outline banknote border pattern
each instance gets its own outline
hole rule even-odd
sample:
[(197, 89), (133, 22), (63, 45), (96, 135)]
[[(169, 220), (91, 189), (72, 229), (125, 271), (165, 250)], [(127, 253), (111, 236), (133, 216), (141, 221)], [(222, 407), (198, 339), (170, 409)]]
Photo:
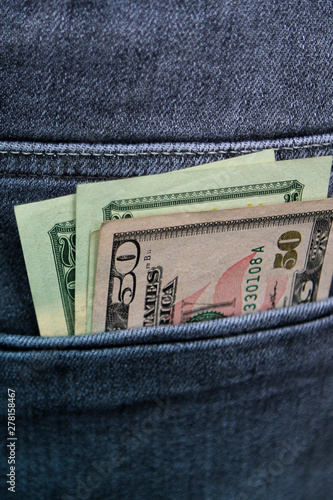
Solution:
[(304, 223), (313, 221), (319, 218), (333, 219), (333, 210), (321, 210), (323, 211), (302, 212), (294, 214), (289, 214), (275, 215), (262, 217), (221, 221), (206, 222), (190, 224), (185, 224), (177, 226), (171, 226), (153, 229), (148, 229), (114, 233), (114, 240), (125, 241), (134, 237), (138, 237), (138, 241), (146, 241), (144, 238), (145, 234), (151, 240), (153, 235), (161, 235), (161, 239), (167, 239), (169, 234), (171, 237), (196, 236), (200, 234), (210, 234), (210, 232), (215, 232), (217, 228), (222, 232), (230, 230), (230, 227), (236, 225), (238, 230), (249, 230), (254, 222), (257, 227), (261, 227), (266, 222), (272, 221), (273, 225), (286, 225), (291, 223)]
[(63, 232), (70, 233), (75, 233), (76, 225), (76, 220), (71, 220), (65, 222), (57, 223), (48, 231), (51, 241), (52, 250), (55, 264), (60, 293), (67, 327), (68, 334), (69, 336), (74, 335), (75, 315), (75, 301), (71, 300), (67, 292), (64, 277), (63, 265), (61, 262), (59, 251), (59, 243), (57, 237), (57, 233), (60, 228)]
[[(222, 188), (193, 191), (169, 194), (157, 195), (135, 198), (115, 200), (111, 202), (103, 208), (103, 221), (122, 218), (129, 218), (134, 217), (130, 211), (154, 209), (171, 206), (192, 204), (209, 202), (259, 196), (265, 196), (273, 194), (284, 194), (284, 202), (301, 201), (304, 187), (297, 179), (286, 181), (279, 181)], [(122, 212), (121, 216), (116, 212)]]

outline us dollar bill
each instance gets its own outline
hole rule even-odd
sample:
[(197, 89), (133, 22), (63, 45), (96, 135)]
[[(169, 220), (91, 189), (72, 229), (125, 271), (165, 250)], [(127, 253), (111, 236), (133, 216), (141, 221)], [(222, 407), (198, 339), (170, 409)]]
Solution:
[[(297, 201), (321, 199), (327, 196), (332, 157), (321, 157), (274, 162), (274, 152), (270, 150), (264, 152), (191, 168), (175, 172), (78, 186), (77, 193), (77, 269), (75, 315), (75, 334), (91, 333), (91, 296), (87, 290), (91, 290), (91, 278), (95, 273), (97, 249), (89, 247), (91, 233), (99, 229), (103, 221), (112, 221), (181, 212), (194, 212), (280, 203), (288, 203)], [(97, 245), (92, 238), (91, 245)]]
[(44, 336), (74, 335), (75, 313), (75, 287), (76, 253), (75, 195), (69, 195), (39, 202), (16, 206), (15, 213), (30, 286), (38, 323), (40, 334)]
[(333, 199), (327, 200), (212, 212), (190, 213), (106, 222), (102, 226), (100, 233), (93, 314), (93, 332), (111, 331), (121, 329), (187, 323), (223, 318), (313, 302), (328, 297), (332, 279), (333, 265), (333, 243), (332, 239)]
[[(263, 165), (276, 161), (273, 149), (201, 165), (167, 173), (100, 183), (94, 188), (92, 183), (88, 190), (83, 186), (78, 186), (77, 205), (77, 240), (78, 244), (77, 263), (75, 333), (91, 333), (93, 290), (97, 260), (98, 238), (96, 234), (104, 220), (114, 220), (132, 217), (153, 215), (159, 213), (170, 213), (187, 210), (202, 209), (204, 203), (209, 209), (209, 204), (216, 198), (221, 197), (221, 193), (212, 193), (203, 188), (208, 187), (208, 182), (216, 187), (228, 182), (234, 175), (234, 169), (240, 166)], [(182, 186), (184, 191), (179, 193)]]

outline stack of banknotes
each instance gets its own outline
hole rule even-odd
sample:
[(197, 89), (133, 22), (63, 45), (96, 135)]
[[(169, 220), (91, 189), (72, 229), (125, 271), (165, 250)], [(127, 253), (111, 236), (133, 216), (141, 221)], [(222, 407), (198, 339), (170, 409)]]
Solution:
[(329, 156), (275, 162), (273, 149), (226, 160), (161, 174), (78, 185), (76, 194), (14, 207), (36, 314), (41, 335), (77, 335), (132, 328), (196, 322), (258, 312), (321, 300), (329, 296), (333, 269), (333, 239), (331, 235), (333, 215), (333, 200), (327, 197), (332, 160)]

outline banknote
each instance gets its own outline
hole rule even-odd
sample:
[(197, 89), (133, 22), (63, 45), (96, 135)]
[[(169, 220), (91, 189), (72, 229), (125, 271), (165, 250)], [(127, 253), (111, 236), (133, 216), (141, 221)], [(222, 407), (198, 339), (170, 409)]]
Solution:
[[(274, 162), (274, 150), (267, 150), (260, 152), (246, 155), (222, 161), (205, 164), (183, 170), (183, 172), (195, 175), (197, 171), (205, 170), (205, 174), (211, 168), (215, 170), (222, 168), (233, 168), (238, 165), (263, 164)], [(86, 333), (92, 333), (92, 320), (93, 302), (95, 278), (97, 260), (98, 244), (99, 230), (91, 232), (89, 246), (88, 282), (87, 287), (86, 319)], [(175, 212), (180, 209), (176, 205), (171, 208), (170, 212)], [(171, 173), (174, 178), (176, 173)]]
[(89, 276), (93, 278), (96, 265), (97, 247), (89, 250), (90, 234), (99, 229), (103, 221), (142, 217), (181, 212), (194, 212), (280, 203), (286, 203), (303, 200), (313, 200), (325, 198), (327, 194), (332, 157), (322, 157), (274, 162), (273, 150), (264, 154), (271, 154), (271, 161), (267, 161), (267, 156), (251, 155), (170, 173), (77, 186), (77, 269), (75, 315), (75, 334), (90, 333), (91, 315), (91, 296), (87, 297), (87, 291), (92, 289)]
[(333, 199), (212, 212), (187, 213), (105, 222), (102, 226), (100, 233), (93, 313), (93, 332), (109, 331), (137, 327), (144, 327), (196, 322), (276, 309), (280, 307), (304, 304), (327, 298), (331, 286), (333, 267), (333, 240), (332, 235)]
[(15, 213), (33, 300), (37, 318), (40, 334), (47, 336), (74, 335), (75, 295), (75, 254), (76, 250), (75, 195), (61, 197), (34, 203), (16, 206)]
[[(98, 231), (103, 220), (108, 220), (109, 214), (112, 219), (118, 218), (117, 214), (113, 213), (112, 215), (101, 210), (93, 216), (92, 212), (87, 210), (85, 191), (81, 191), (81, 186), (79, 186), (81, 204), (77, 203), (78, 220), (77, 224), (78, 240), (77, 264), (78, 268), (76, 287), (76, 333), (91, 333), (92, 312), (94, 283), (97, 259), (98, 241)], [(141, 193), (145, 195), (145, 181), (152, 184), (158, 182), (160, 186), (166, 178), (171, 180), (172, 186), (183, 185), (188, 182), (188, 175), (192, 178), (199, 175), (204, 183), (211, 168), (215, 173), (223, 168), (225, 177), (229, 175), (228, 170), (239, 165), (264, 164), (275, 162), (274, 150), (271, 149), (216, 162), (208, 163), (174, 172), (151, 176), (144, 176), (138, 182), (141, 187)], [(122, 185), (112, 181), (108, 183), (98, 183), (98, 189), (107, 189), (105, 204), (110, 198), (110, 191), (116, 190)], [(132, 194), (137, 191), (135, 185), (138, 178), (133, 179), (127, 179), (123, 181), (123, 192), (128, 186), (128, 194)], [(166, 206), (172, 206), (167, 212), (177, 211), (182, 207), (175, 202), (170, 203), (170, 198), (164, 201)], [(128, 210), (119, 213), (120, 218), (125, 218), (129, 216)], [(88, 199), (95, 194), (95, 190), (89, 190)], [(117, 202), (117, 196), (112, 198)], [(91, 241), (87, 244), (87, 238)]]

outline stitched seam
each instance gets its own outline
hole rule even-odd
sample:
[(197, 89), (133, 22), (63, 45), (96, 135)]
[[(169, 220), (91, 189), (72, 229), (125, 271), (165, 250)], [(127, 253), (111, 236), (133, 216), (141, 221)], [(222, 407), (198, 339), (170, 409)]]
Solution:
[[(10, 150), (6, 151), (0, 151), (0, 154), (9, 154), (29, 156), (29, 155), (44, 156), (44, 155), (52, 157), (57, 156), (71, 156), (94, 157), (122, 157), (153, 156), (161, 155), (170, 156), (174, 155), (181, 156), (212, 155), (219, 154), (232, 153), (236, 154), (241, 153), (259, 152), (258, 148), (249, 150), (222, 150), (203, 152), (192, 152), (188, 151), (184, 152), (168, 152), (164, 151), (158, 152), (121, 153), (85, 153), (81, 152), (73, 153), (69, 152), (65, 153), (59, 152), (38, 152), (34, 151), (28, 152)], [(0, 177), (12, 177), (17, 178), (21, 177), (25, 178), (28, 177), (36, 178), (51, 177), (57, 179), (78, 179), (87, 180), (91, 179), (106, 180), (115, 179), (118, 177), (114, 176), (85, 175), (69, 175), (63, 174), (59, 175), (50, 173), (41, 174), (25, 173), (20, 173), (0, 172)], [(300, 146), (290, 146), (292, 147), (283, 146), (279, 148), (272, 148), (276, 151), (283, 150), (290, 150), (307, 148), (329, 146), (333, 146), (333, 143), (323, 143), (321, 144), (316, 144)]]
[[(255, 330), (249, 332), (245, 329), (241, 331), (230, 333), (226, 335), (221, 335), (206, 337), (199, 337), (177, 339), (173, 338), (168, 339), (164, 338), (161, 342), (154, 339), (146, 340), (140, 339), (132, 343), (131, 341), (118, 344), (108, 344), (107, 341), (103, 344), (96, 345), (96, 343), (88, 344), (53, 346), (46, 346), (40, 345), (36, 346), (8, 345), (4, 344), (0, 345), (0, 352), (21, 352), (42, 351), (46, 352), (55, 351), (69, 351), (78, 350), (83, 351), (110, 349), (120, 349), (126, 347), (144, 347), (159, 346), (177, 344), (184, 344), (196, 342), (206, 342), (218, 340), (228, 340), (232, 338), (243, 336), (253, 336), (261, 334), (266, 334), (282, 329), (290, 328), (294, 326), (304, 326), (319, 321), (324, 323), (333, 320), (332, 310), (325, 313), (319, 313), (312, 318), (307, 320), (298, 318), (290, 323), (283, 322), (279, 325), (262, 327), (258, 326)], [(204, 328), (206, 322), (204, 321), (201, 323)], [(6, 335), (6, 332), (0, 332)], [(27, 337), (32, 339), (32, 336)]]
[[(257, 152), (260, 150), (258, 149), (251, 149), (231, 150), (225, 149), (227, 150), (222, 150), (202, 152), (193, 152), (189, 151), (179, 152), (155, 151), (132, 153), (104, 153), (82, 152), (45, 152), (29, 151), (1, 150), (0, 154), (4, 155), (8, 154), (28, 156), (34, 155), (37, 156), (67, 156), (98, 157), (127, 157), (150, 156), (156, 156), (161, 155), (170, 156), (174, 155), (179, 156), (213, 155), (218, 154), (233, 154)], [(333, 143), (323, 143), (321, 144), (315, 144), (299, 146), (283, 146), (273, 149), (277, 151), (282, 150), (289, 150), (329, 146), (333, 146)]]
[(81, 175), (59, 175), (50, 173), (40, 174), (24, 173), (20, 173), (0, 172), (0, 178), (5, 177), (20, 178), (20, 177), (24, 178), (28, 177), (37, 178), (42, 178), (51, 177), (55, 179), (68, 179), (72, 180), (77, 179), (87, 180), (91, 179), (96, 180), (115, 180), (119, 178), (113, 175), (107, 176), (99, 176), (97, 173), (95, 176), (89, 175), (85, 176)]

